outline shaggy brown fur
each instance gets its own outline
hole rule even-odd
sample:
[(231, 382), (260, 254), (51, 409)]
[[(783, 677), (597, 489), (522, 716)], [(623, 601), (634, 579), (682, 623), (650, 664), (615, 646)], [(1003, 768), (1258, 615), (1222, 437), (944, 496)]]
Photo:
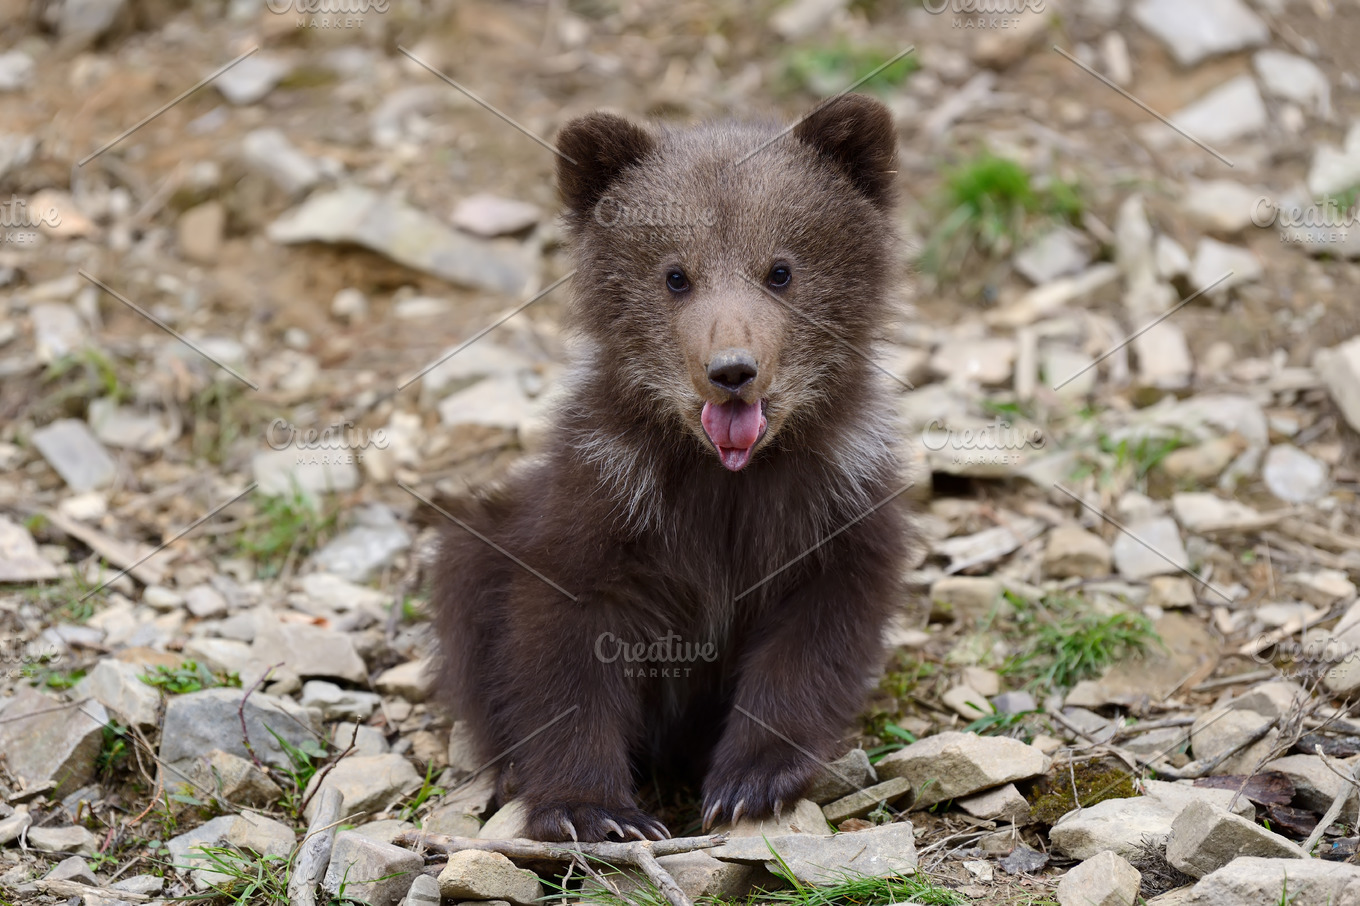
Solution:
[(781, 138), (777, 125), (720, 124), (679, 131), (651, 130), (610, 114), (592, 114), (567, 124), (560, 137), (559, 179), (578, 268), (571, 319), (582, 345), (544, 458), (457, 514), (466, 526), (449, 529), (436, 581), (437, 628), (442, 654), (439, 690), (452, 697), (488, 759), (496, 758), (528, 808), (528, 835), (546, 840), (665, 835), (665, 827), (635, 806), (635, 769), (660, 762), (702, 776), (705, 823), (771, 815), (800, 796), (822, 760), (832, 756), (882, 662), (882, 634), (894, 606), (907, 542), (907, 523), (894, 503), (876, 507), (901, 489), (888, 399), (874, 368), (855, 351), (870, 348), (887, 314), (887, 283), (893, 270), (890, 216), (895, 137), (888, 111), (872, 99), (849, 95), (825, 105)]

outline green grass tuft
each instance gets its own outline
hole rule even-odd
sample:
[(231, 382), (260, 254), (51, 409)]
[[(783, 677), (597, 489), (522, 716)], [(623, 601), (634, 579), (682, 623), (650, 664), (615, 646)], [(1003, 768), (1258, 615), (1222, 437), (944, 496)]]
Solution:
[(220, 675), (215, 675), (205, 667), (192, 660), (186, 660), (179, 667), (171, 668), (161, 665), (156, 666), (153, 670), (140, 676), (142, 682), (170, 694), (186, 694), (220, 686), (239, 688), (242, 684), (239, 675), (233, 672)]
[[(1000, 671), (1005, 675), (1022, 680), (1030, 688), (1041, 690), (1071, 687), (1081, 680), (1096, 676), (1113, 663), (1125, 657), (1141, 653), (1161, 641), (1153, 629), (1151, 620), (1142, 614), (1120, 613), (1107, 616), (1075, 609), (1069, 601), (1057, 605), (1060, 614), (1039, 625), (1031, 625), (1024, 633), (1028, 640), (1021, 651), (1007, 660)], [(1027, 623), (1034, 624), (1040, 622), (1031, 616)]]
[(254, 495), (255, 515), (249, 519), (237, 542), (237, 552), (255, 559), (260, 577), (269, 578), (279, 575), (291, 563), (313, 551), (333, 532), (338, 517), (334, 508), (323, 511), (315, 499), (295, 488), (291, 494), (275, 496), (260, 494)]
[(928, 238), (920, 260), (923, 270), (941, 280), (963, 273), (965, 259), (976, 253), (989, 261), (1009, 254), (1042, 224), (1077, 221), (1084, 208), (1077, 185), (1055, 179), (1037, 186), (1021, 163), (986, 152), (946, 171), (943, 186), (933, 205), (937, 225)]
[[(828, 97), (843, 91), (850, 85), (892, 60), (900, 51), (868, 46), (842, 41), (831, 45), (796, 49), (786, 57), (779, 82), (786, 92), (802, 91), (821, 97)], [(914, 54), (910, 54), (892, 63), (860, 85), (856, 90), (885, 95), (901, 85), (921, 66)]]

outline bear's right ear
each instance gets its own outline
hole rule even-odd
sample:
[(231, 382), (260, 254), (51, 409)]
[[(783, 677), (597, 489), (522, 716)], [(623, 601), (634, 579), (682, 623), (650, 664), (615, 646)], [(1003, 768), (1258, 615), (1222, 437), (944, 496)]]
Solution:
[(564, 126), (557, 139), (558, 160), (557, 167), (559, 191), (566, 206), (576, 214), (588, 214), (624, 169), (637, 163), (652, 152), (656, 145), (654, 137), (644, 129), (617, 115), (597, 112), (572, 120)]

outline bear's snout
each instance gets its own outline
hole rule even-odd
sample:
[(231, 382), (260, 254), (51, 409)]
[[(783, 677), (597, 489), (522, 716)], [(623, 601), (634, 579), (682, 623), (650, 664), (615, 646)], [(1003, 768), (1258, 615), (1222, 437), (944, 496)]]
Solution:
[(743, 348), (729, 348), (712, 355), (707, 367), (707, 374), (709, 382), (718, 388), (736, 396), (749, 384), (757, 378), (759, 372), (756, 358), (750, 350)]

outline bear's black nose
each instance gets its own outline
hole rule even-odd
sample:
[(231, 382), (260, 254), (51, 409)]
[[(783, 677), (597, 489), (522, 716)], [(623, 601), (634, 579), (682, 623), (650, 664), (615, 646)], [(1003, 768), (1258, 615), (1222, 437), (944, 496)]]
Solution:
[(737, 393), (757, 376), (758, 372), (756, 361), (751, 352), (745, 349), (729, 349), (717, 353), (710, 361), (707, 372), (710, 382), (716, 386), (732, 393)]

